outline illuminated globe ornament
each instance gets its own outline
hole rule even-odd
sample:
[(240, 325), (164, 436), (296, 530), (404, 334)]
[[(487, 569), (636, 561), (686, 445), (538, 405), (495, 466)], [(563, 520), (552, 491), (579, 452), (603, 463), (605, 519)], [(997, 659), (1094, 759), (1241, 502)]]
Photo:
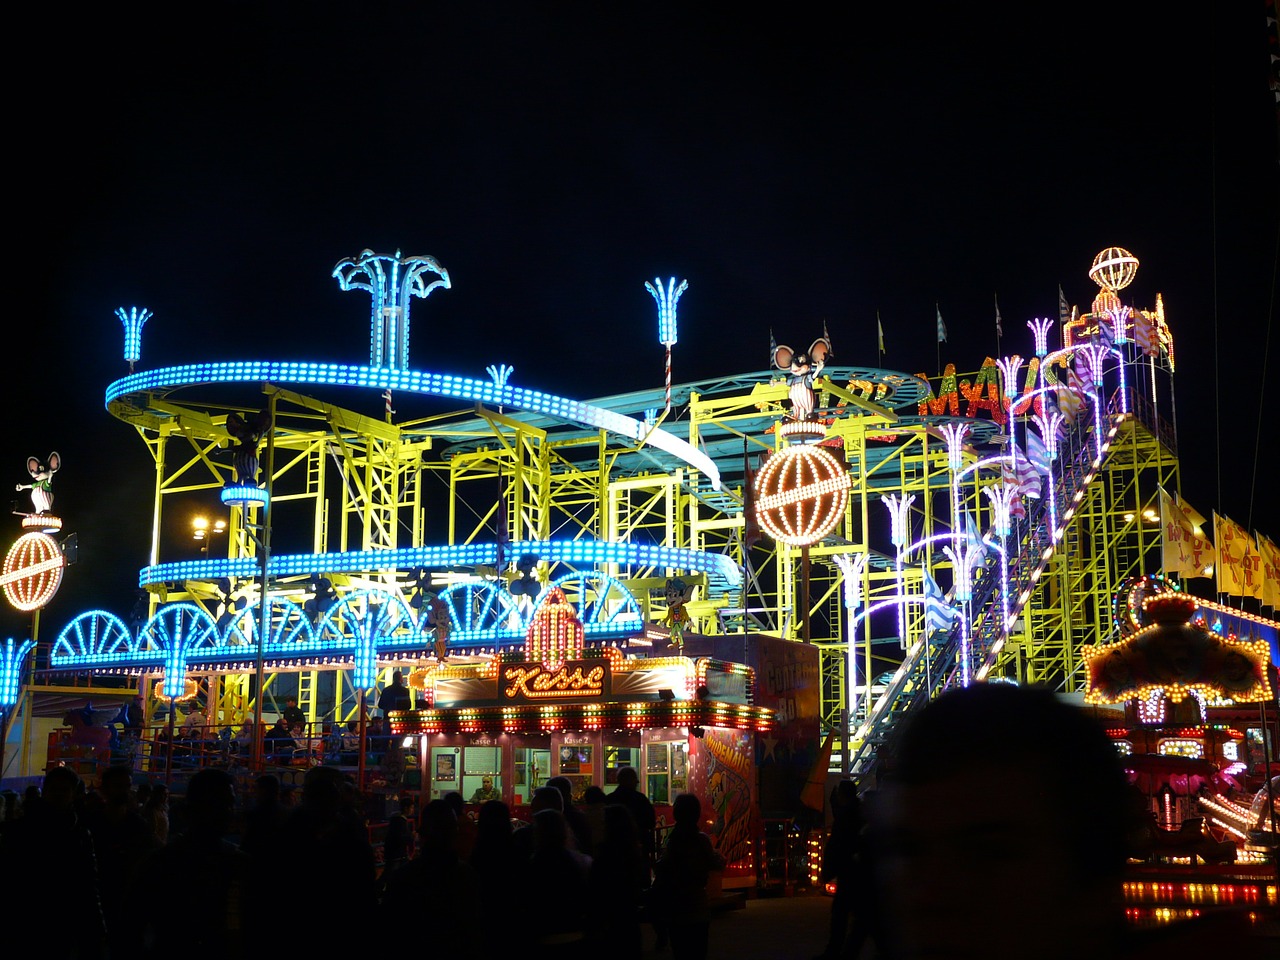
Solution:
[(792, 546), (808, 546), (820, 540), (834, 529), (844, 514), (849, 497), (850, 479), (843, 463), (825, 448), (817, 446), (798, 445), (784, 448), (769, 457), (757, 473), (755, 498), (757, 519), (761, 527), (777, 541)]
[(1108, 247), (1096, 256), (1089, 271), (1090, 278), (1102, 288), (1113, 291), (1117, 291), (1128, 286), (1135, 277), (1139, 262), (1129, 251), (1119, 247)]
[(17, 610), (27, 612), (38, 610), (50, 602), (60, 586), (66, 559), (57, 541), (46, 533), (32, 531), (24, 534), (15, 541), (6, 555), (0, 585), (7, 601)]

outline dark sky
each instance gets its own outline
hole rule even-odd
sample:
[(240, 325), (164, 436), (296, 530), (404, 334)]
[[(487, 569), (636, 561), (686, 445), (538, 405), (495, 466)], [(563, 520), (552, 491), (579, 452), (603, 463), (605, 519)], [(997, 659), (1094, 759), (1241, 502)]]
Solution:
[[(138, 435), (103, 411), (103, 389), (126, 371), (116, 306), (148, 306), (141, 368), (230, 357), (368, 362), (368, 295), (339, 292), (331, 267), (364, 248), (432, 254), (450, 271), (454, 288), (413, 304), (413, 367), (482, 377), (488, 363), (513, 363), (515, 383), (582, 398), (660, 386), (663, 360), (645, 279), (688, 277), (673, 365), (677, 382), (766, 368), (770, 328), (784, 341), (809, 342), (827, 321), (839, 363), (875, 365), (875, 313), (885, 324), (888, 368), (935, 372), (934, 302), (950, 330), (941, 358), (969, 371), (995, 350), (993, 294), (999, 295), (1007, 352), (1033, 353), (1027, 318), (1055, 314), (1058, 284), (1085, 310), (1096, 290), (1086, 273), (1096, 251), (1124, 245), (1143, 262), (1125, 301), (1146, 308), (1163, 292), (1178, 355), (1176, 386), (1185, 496), (1280, 537), (1269, 459), (1277, 381), (1267, 353), (1277, 267), (1277, 128), (1263, 3), (1201, 5), (1189, 15), (1166, 2), (1056, 4), (994, 4), (830, 14), (783, 6), (688, 9), (694, 5), (566, 5), (549, 13), (532, 4), (210, 4), (145, 13), (115, 4), (74, 16), (52, 13), (13, 34), (14, 51), (40, 66), (12, 96), (10, 214), (16, 221), (5, 389), (12, 428), (4, 459), (12, 482), (25, 481), (25, 458), (60, 451), (56, 510), (79, 535), (81, 560), (47, 614), (42, 636), (94, 604), (126, 614), (146, 548), (152, 471)], [(4, 609), (0, 637), (24, 633), (27, 621)]]

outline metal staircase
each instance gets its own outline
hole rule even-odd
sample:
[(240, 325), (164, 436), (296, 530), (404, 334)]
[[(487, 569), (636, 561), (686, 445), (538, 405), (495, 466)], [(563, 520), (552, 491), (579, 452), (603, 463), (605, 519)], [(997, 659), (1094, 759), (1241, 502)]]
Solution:
[[(899, 719), (944, 691), (961, 683), (963, 672), (961, 623), (958, 618), (949, 629), (931, 631), (908, 651), (903, 663), (860, 732), (862, 740), (855, 745), (851, 771), (857, 779), (873, 776), (882, 753), (891, 750)], [(1054, 489), (1044, 498), (1031, 502), (1025, 519), (1017, 522), (1011, 535), (1008, 577), (1008, 615), (1011, 620), (1019, 615), (1054, 548), (1047, 497), (1055, 498), (1058, 526), (1069, 527), (1064, 515), (1096, 475), (1093, 422), (1083, 409), (1060, 442), (1059, 455), (1055, 463)], [(998, 554), (989, 550), (974, 580), (971, 604), (973, 614), (969, 653), (970, 677), (991, 666), (1005, 633), (1005, 616)], [(1069, 548), (1065, 543), (1056, 549)]]

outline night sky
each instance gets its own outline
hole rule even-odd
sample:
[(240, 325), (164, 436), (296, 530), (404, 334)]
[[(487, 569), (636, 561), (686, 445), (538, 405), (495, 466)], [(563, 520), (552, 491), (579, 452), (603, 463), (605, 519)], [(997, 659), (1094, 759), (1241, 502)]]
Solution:
[[(4, 447), (9, 483), (26, 481), (25, 458), (61, 452), (55, 510), (79, 536), (80, 559), (44, 616), (43, 639), (94, 605), (127, 615), (148, 538), (152, 473), (141, 439), (103, 410), (104, 387), (126, 373), (117, 306), (149, 307), (140, 369), (216, 358), (368, 362), (368, 294), (339, 292), (332, 266), (365, 248), (436, 256), (454, 284), (413, 305), (412, 367), (482, 378), (488, 363), (514, 364), (512, 383), (585, 399), (661, 385), (663, 356), (646, 279), (687, 277), (673, 362), (676, 382), (767, 369), (769, 337), (806, 346), (828, 323), (837, 363), (876, 365), (876, 311), (887, 335), (883, 367), (936, 374), (935, 302), (949, 328), (941, 359), (969, 372), (996, 351), (993, 296), (998, 295), (1007, 353), (1033, 354), (1028, 318), (1056, 315), (1058, 284), (1085, 311), (1097, 289), (1086, 274), (1099, 249), (1123, 245), (1143, 263), (1124, 302), (1149, 309), (1162, 292), (1175, 341), (1177, 417), (1186, 499), (1280, 538), (1274, 479), (1277, 346), (1267, 340), (1275, 305), (1278, 227), (1277, 127), (1264, 4), (1203, 4), (1190, 16), (1168, 2), (956, 5), (828, 14), (783, 6), (705, 10), (663, 5), (402, 4), (211, 4), (145, 14), (121, 5), (54, 15), (13, 33), (14, 51), (42, 67), (10, 96), (13, 231), (5, 394), (11, 428)], [(453, 402), (402, 398), (400, 418), (454, 408)], [(29, 620), (5, 606), (0, 637), (27, 635)], [(348, 392), (331, 399), (375, 412), (381, 400)]]

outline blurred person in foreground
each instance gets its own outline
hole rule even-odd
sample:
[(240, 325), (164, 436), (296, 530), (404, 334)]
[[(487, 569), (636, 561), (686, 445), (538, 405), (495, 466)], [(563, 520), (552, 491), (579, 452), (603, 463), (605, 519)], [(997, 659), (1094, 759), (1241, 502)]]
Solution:
[[(1045, 689), (983, 683), (945, 693), (910, 721), (888, 774), (868, 812), (877, 893), (882, 899), (886, 953), (895, 960), (915, 958), (1033, 958), (1041, 960), (1144, 958), (1165, 951), (1145, 933), (1127, 929), (1121, 893), (1129, 827), (1126, 780), (1114, 745), (1094, 718)], [(1235, 921), (1213, 921), (1220, 933)]]

